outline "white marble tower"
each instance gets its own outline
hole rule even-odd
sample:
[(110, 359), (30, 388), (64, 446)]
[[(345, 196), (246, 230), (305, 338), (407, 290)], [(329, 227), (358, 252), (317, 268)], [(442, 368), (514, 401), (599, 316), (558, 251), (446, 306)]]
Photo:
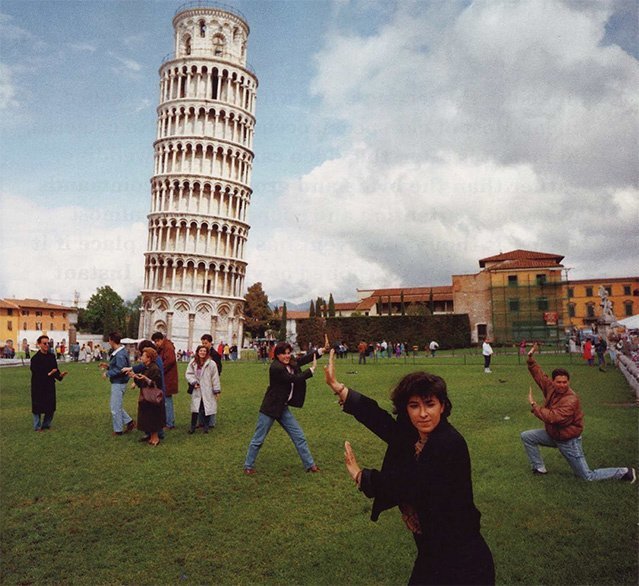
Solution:
[(241, 345), (243, 333), (243, 296), (246, 265), (244, 251), (249, 229), (246, 219), (252, 193), (251, 183), (257, 78), (245, 61), (249, 28), (245, 18), (237, 11), (208, 2), (196, 1), (181, 6), (173, 19), (175, 34), (175, 50), (160, 66), (160, 89), (153, 175), (151, 182), (151, 210), (148, 216), (148, 236), (139, 335), (148, 339), (153, 331), (160, 331), (172, 339), (178, 349), (195, 349), (203, 333), (211, 333), (216, 345), (220, 341)]

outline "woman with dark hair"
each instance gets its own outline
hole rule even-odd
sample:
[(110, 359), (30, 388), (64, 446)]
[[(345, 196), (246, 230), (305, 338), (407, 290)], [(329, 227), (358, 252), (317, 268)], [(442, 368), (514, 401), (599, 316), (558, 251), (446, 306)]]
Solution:
[(375, 522), (382, 511), (398, 506), (407, 527), (413, 534), (418, 552), (408, 584), (494, 584), (495, 576), (492, 555), (480, 532), (480, 514), (473, 502), (470, 458), (465, 440), (448, 421), (452, 406), (444, 379), (426, 372), (416, 372), (403, 377), (391, 394), (396, 418), (378, 406), (376, 402), (339, 382), (335, 378), (334, 356), (332, 351), (325, 371), (326, 382), (338, 397), (344, 411), (350, 414), (388, 444), (381, 470), (361, 469), (349, 443), (345, 441), (345, 459), (347, 470), (361, 491), (368, 497), (374, 499), (371, 518)]
[(146, 347), (142, 350), (141, 361), (144, 366), (144, 370), (140, 373), (130, 373), (135, 383), (140, 389), (140, 394), (138, 400), (138, 404), (137, 427), (148, 436), (148, 444), (152, 446), (157, 446), (160, 442), (159, 434), (165, 425), (165, 412), (164, 397), (160, 404), (156, 405), (143, 400), (141, 388), (155, 386), (162, 391), (162, 375), (159, 367), (156, 363), (158, 355), (156, 350), (150, 347)]
[(191, 398), (191, 422), (188, 434), (194, 434), (196, 427), (200, 413), (204, 422), (204, 433), (208, 433), (210, 427), (215, 427), (218, 399), (221, 392), (220, 379), (216, 364), (210, 356), (208, 348), (201, 344), (196, 350), (195, 355), (187, 367), (186, 378), (192, 389)]
[[(306, 387), (306, 380), (312, 376), (316, 367), (317, 358), (321, 356), (325, 349), (321, 348), (315, 351), (311, 351), (297, 360), (293, 357), (291, 344), (284, 342), (279, 342), (274, 349), (274, 357), (269, 370), (269, 384), (259, 411), (255, 433), (249, 445), (244, 465), (244, 473), (248, 475), (256, 474), (254, 464), (260, 449), (273, 424), (276, 420), (285, 430), (293, 442), (307, 472), (319, 472), (319, 467), (315, 464), (302, 429), (288, 407), (302, 407), (305, 399)], [(303, 372), (300, 367), (312, 361), (311, 367)]]

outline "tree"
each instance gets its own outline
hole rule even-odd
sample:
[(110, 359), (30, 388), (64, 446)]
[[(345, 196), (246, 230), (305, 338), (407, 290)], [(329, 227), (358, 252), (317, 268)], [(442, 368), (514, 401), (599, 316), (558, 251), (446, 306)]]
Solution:
[(400, 296), (400, 312), (403, 317), (404, 315), (405, 317), (406, 313), (404, 298), (404, 293), (402, 289)]
[(245, 320), (245, 329), (254, 337), (263, 337), (267, 328), (268, 328), (273, 317), (273, 313), (269, 306), (268, 297), (263, 290), (261, 282), (256, 282), (248, 288), (247, 292), (244, 298), (245, 300), (244, 314)]
[(388, 315), (391, 316), (392, 314), (391, 296), (389, 294), (388, 296)]
[(429, 297), (429, 308), (431, 315), (434, 315), (434, 299), (433, 290), (431, 286)]
[(278, 335), (278, 341), (286, 341), (287, 335), (287, 311), (286, 302), (284, 302), (282, 307), (281, 318), (280, 316), (281, 323)]
[(316, 317), (316, 313), (315, 306), (313, 300), (310, 301), (309, 313), (309, 317), (312, 318)]
[(316, 317), (326, 317), (327, 310), (325, 301), (322, 297), (318, 297), (315, 304), (316, 313)]
[(329, 294), (328, 309), (328, 317), (335, 317), (335, 305), (332, 293)]
[(126, 324), (124, 332), (124, 337), (136, 338), (138, 337), (140, 316), (141, 295), (138, 295), (134, 300), (125, 302), (125, 306), (127, 313), (125, 318)]
[(102, 333), (104, 342), (108, 339), (108, 334), (112, 332), (117, 331), (121, 333), (125, 331), (127, 311), (124, 301), (109, 285), (97, 289), (96, 293), (92, 295), (87, 304), (86, 308), (82, 313), (82, 327), (90, 330), (91, 333)]

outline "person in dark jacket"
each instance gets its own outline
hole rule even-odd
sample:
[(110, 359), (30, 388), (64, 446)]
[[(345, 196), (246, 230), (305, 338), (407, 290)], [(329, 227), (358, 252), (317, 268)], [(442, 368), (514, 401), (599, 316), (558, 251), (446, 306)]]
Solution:
[[(255, 433), (250, 442), (244, 465), (244, 474), (255, 474), (254, 464), (260, 449), (273, 424), (276, 420), (285, 430), (293, 442), (307, 472), (319, 472), (319, 467), (315, 464), (302, 429), (288, 407), (302, 407), (305, 399), (306, 387), (306, 380), (313, 376), (317, 359), (325, 352), (323, 348), (308, 353), (297, 360), (292, 356), (292, 346), (286, 342), (279, 342), (274, 348), (274, 357), (269, 370), (269, 384), (259, 411)], [(312, 366), (303, 372), (300, 367), (312, 362)]]
[[(149, 445), (156, 446), (160, 444), (160, 434), (165, 424), (166, 420), (164, 400), (158, 405), (152, 404), (143, 400), (141, 390), (138, 399), (138, 408), (137, 425), (139, 429), (145, 433)], [(162, 376), (162, 372), (156, 362), (158, 357), (157, 351), (150, 347), (145, 347), (142, 352), (141, 361), (144, 366), (144, 370), (140, 373), (131, 373), (130, 375), (136, 385), (141, 389), (145, 387), (154, 386), (161, 390), (163, 385)]]
[(39, 350), (30, 360), (31, 380), (31, 396), (34, 431), (42, 431), (50, 429), (56, 406), (56, 394), (55, 381), (61, 381), (68, 373), (59, 371), (55, 355), (49, 352), (50, 339), (45, 335), (40, 335), (37, 340)]
[(350, 444), (345, 441), (345, 460), (347, 469), (360, 491), (373, 500), (371, 519), (376, 522), (381, 512), (397, 506), (408, 529), (412, 532), (418, 552), (408, 584), (494, 584), (495, 576), (492, 554), (480, 532), (480, 513), (474, 505), (469, 452), (464, 437), (447, 421), (452, 408), (444, 379), (426, 372), (415, 372), (402, 378), (391, 394), (396, 418), (378, 406), (375, 401), (337, 381), (335, 377), (334, 356), (332, 351), (325, 371), (326, 382), (339, 398), (345, 412), (350, 414), (388, 444), (381, 470), (361, 469)]
[(99, 367), (104, 370), (103, 377), (108, 378), (111, 384), (110, 410), (112, 415), (113, 435), (120, 436), (134, 429), (136, 426), (135, 422), (126, 411), (123, 406), (124, 395), (128, 381), (128, 376), (125, 371), (130, 365), (128, 353), (126, 349), (121, 343), (121, 335), (116, 332), (112, 332), (109, 336), (108, 341), (112, 351), (111, 352), (108, 363), (100, 363)]

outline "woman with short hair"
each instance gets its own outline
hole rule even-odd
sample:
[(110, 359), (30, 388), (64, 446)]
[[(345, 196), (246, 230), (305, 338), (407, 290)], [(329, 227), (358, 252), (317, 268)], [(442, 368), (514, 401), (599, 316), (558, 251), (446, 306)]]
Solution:
[(371, 518), (375, 522), (382, 511), (397, 506), (408, 529), (412, 532), (418, 552), (408, 584), (494, 584), (495, 577), (492, 555), (480, 532), (480, 514), (473, 501), (470, 457), (464, 437), (447, 421), (452, 408), (444, 379), (426, 372), (415, 372), (402, 378), (391, 394), (395, 417), (379, 407), (375, 401), (337, 381), (335, 375), (334, 354), (331, 350), (329, 364), (325, 369), (326, 382), (338, 397), (344, 411), (350, 414), (389, 445), (380, 470), (360, 468), (350, 444), (345, 441), (345, 459), (347, 470), (361, 492), (374, 499)]
[(165, 425), (165, 413), (164, 396), (161, 403), (156, 405), (143, 399), (142, 388), (149, 387), (155, 387), (162, 391), (162, 374), (159, 367), (156, 363), (158, 356), (157, 352), (154, 348), (146, 347), (143, 350), (140, 358), (144, 368), (141, 373), (134, 373), (130, 371), (130, 375), (140, 390), (138, 401), (137, 427), (148, 436), (148, 444), (152, 446), (157, 446), (160, 442), (159, 434)]

